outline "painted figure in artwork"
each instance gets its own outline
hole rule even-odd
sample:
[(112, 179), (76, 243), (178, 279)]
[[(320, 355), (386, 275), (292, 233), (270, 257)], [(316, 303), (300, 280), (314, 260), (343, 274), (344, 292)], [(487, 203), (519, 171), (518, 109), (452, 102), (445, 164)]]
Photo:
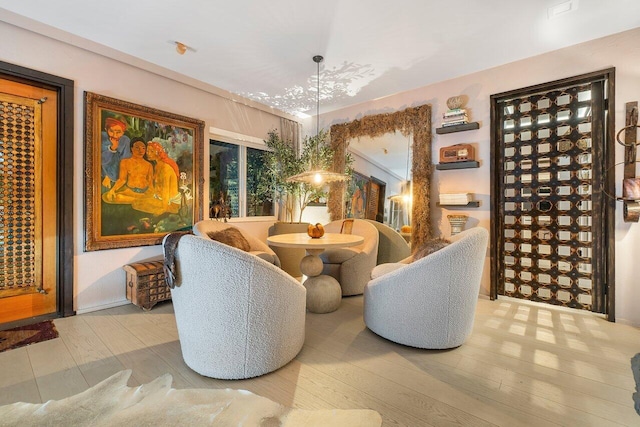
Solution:
[(351, 208), (350, 217), (353, 218), (364, 218), (364, 194), (360, 187), (356, 185), (355, 190), (352, 196), (350, 210)]
[(131, 204), (133, 208), (140, 211), (150, 213), (157, 216), (166, 212), (171, 213), (178, 213), (181, 205), (181, 194), (178, 187), (179, 168), (176, 162), (167, 155), (164, 149), (159, 143), (151, 141), (147, 145), (147, 158), (153, 165), (153, 191), (149, 196), (136, 200)]
[(120, 163), (122, 159), (131, 157), (130, 138), (125, 133), (127, 126), (126, 120), (120, 115), (105, 118), (104, 129), (101, 134), (101, 163), (102, 185), (102, 193), (111, 188), (114, 183), (118, 180), (119, 176)]
[(153, 165), (144, 158), (147, 150), (147, 145), (142, 138), (134, 138), (131, 142), (131, 150), (132, 156), (121, 160), (119, 170), (119, 176), (113, 187), (101, 196), (106, 203), (117, 204), (131, 204), (136, 200), (146, 196), (153, 191)]

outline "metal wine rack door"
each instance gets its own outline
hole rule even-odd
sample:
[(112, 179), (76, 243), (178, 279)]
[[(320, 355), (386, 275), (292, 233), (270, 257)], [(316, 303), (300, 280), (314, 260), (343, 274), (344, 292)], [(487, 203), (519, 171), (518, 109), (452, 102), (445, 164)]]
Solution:
[(595, 253), (600, 250), (596, 241), (599, 235), (594, 210), (602, 196), (596, 183), (603, 171), (595, 163), (594, 132), (600, 133), (601, 117), (594, 127), (594, 111), (604, 115), (602, 82), (595, 82), (499, 101), (497, 105), (497, 167), (500, 183), (498, 234), (498, 294), (587, 310), (592, 310), (594, 302), (594, 271), (599, 267)]

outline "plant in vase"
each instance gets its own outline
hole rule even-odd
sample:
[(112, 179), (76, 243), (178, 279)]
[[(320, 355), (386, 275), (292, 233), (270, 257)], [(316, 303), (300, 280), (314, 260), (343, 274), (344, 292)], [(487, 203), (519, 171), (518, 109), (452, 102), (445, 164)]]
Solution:
[[(304, 209), (314, 200), (327, 197), (327, 189), (323, 186), (317, 186), (300, 182), (290, 182), (286, 179), (305, 171), (318, 168), (330, 171), (333, 161), (333, 152), (328, 143), (327, 133), (323, 129), (315, 136), (306, 136), (302, 144), (300, 156), (296, 155), (295, 149), (281, 139), (276, 130), (268, 132), (268, 139), (264, 141), (270, 151), (265, 158), (265, 166), (271, 187), (279, 206), (284, 212), (283, 220), (291, 222), (297, 210), (299, 217), (297, 221), (301, 221)], [(349, 177), (352, 173), (353, 158), (347, 153), (345, 172)]]

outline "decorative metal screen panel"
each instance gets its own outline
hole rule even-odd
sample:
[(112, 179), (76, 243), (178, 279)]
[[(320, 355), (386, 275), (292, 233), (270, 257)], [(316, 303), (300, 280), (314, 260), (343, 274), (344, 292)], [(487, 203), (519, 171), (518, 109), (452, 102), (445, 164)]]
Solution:
[(36, 292), (41, 288), (36, 234), (37, 230), (37, 210), (40, 205), (37, 199), (37, 184), (38, 176), (36, 169), (37, 142), (35, 125), (38, 114), (37, 107), (32, 102), (20, 103), (18, 98), (0, 95), (0, 264), (0, 297), (6, 297), (24, 293)]
[(500, 203), (502, 217), (500, 246), (498, 250), (501, 267), (498, 276), (498, 289), (503, 295), (590, 310), (594, 302), (594, 205), (598, 199), (594, 197), (594, 153), (592, 139), (592, 86), (588, 84), (508, 100), (498, 104), (499, 144), (502, 172)]

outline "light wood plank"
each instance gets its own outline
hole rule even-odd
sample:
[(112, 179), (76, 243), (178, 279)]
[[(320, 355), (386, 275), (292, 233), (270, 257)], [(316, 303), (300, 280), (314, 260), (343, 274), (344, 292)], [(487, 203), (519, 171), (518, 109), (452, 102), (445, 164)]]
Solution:
[(41, 403), (41, 399), (26, 348), (25, 347), (7, 351), (0, 353), (0, 405), (8, 404), (18, 401), (34, 403)]
[(188, 388), (192, 385), (175, 369), (160, 358), (138, 338), (129, 333), (123, 333), (121, 324), (116, 320), (114, 316), (109, 314), (109, 309), (96, 313), (90, 313), (85, 316), (85, 320), (91, 329), (127, 369), (132, 369), (132, 377), (141, 384), (147, 383), (160, 376), (167, 373), (171, 374), (173, 378), (173, 383), (176, 388)]
[(26, 347), (35, 377), (42, 402), (50, 400), (58, 400), (81, 392), (87, 389), (89, 386), (65, 345), (62, 339), (58, 338), (30, 345)]
[[(55, 325), (74, 360), (88, 384), (92, 386), (126, 368), (122, 364), (92, 330), (82, 316), (74, 316), (56, 320)], [(128, 386), (135, 386), (140, 385), (134, 378), (129, 378)]]

